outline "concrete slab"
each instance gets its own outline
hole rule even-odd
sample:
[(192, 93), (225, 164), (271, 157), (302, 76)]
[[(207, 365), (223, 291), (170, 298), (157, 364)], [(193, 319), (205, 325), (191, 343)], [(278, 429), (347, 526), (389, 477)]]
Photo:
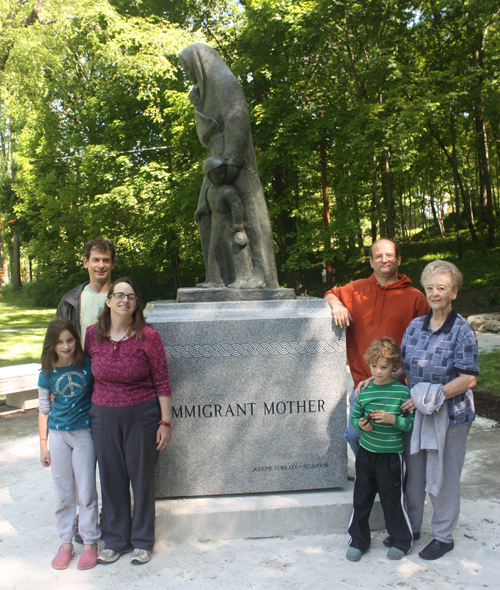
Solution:
[[(263, 538), (285, 536), (340, 533), (347, 529), (352, 508), (353, 483), (349, 482), (347, 488), (340, 490), (316, 491), (217, 497), (193, 498), (170, 500), (156, 500), (156, 518), (157, 534), (176, 542), (193, 541), (208, 541), (244, 538)], [(376, 501), (371, 517), (370, 523), (372, 530), (379, 530), (385, 527), (381, 505)]]

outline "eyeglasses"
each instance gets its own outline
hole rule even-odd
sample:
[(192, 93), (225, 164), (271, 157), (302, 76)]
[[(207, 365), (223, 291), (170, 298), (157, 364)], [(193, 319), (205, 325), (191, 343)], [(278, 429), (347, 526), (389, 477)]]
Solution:
[(117, 300), (121, 300), (125, 298), (126, 298), (130, 301), (135, 301), (137, 300), (137, 296), (135, 294), (131, 293), (127, 294), (122, 292), (119, 292), (115, 293), (111, 293), (110, 298), (114, 296)]
[(384, 258), (390, 261), (395, 259), (397, 255), (393, 254), (380, 254), (374, 256), (374, 259), (378, 261), (382, 261)]

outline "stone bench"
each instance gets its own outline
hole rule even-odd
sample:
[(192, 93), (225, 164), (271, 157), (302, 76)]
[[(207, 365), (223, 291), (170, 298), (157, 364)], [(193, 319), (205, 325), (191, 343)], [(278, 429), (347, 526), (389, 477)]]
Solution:
[(40, 367), (39, 363), (26, 364), (0, 368), (0, 395), (6, 395), (6, 405), (25, 410), (38, 408), (38, 392), (37, 385)]

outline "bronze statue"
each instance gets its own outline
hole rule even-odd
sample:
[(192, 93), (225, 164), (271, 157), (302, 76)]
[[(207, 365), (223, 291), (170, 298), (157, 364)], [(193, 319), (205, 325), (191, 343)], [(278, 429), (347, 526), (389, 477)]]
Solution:
[(195, 217), (199, 228), (206, 269), (206, 281), (196, 286), (203, 287), (259, 288), (279, 289), (270, 220), (256, 164), (248, 106), (242, 89), (238, 81), (216, 52), (210, 47), (201, 43), (193, 43), (180, 52), (180, 62), (189, 80), (195, 84), (188, 97), (195, 107), (196, 130), (201, 143), (207, 150), (207, 160), (204, 165), (204, 178)]

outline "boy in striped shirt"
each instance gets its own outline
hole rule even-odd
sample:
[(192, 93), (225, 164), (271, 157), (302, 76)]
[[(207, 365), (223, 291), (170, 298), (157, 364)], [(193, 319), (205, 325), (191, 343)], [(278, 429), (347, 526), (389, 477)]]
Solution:
[(394, 339), (385, 337), (370, 344), (364, 358), (371, 370), (373, 380), (367, 387), (362, 389), (356, 400), (351, 420), (352, 427), (362, 431), (360, 449), (356, 458), (356, 477), (354, 486), (353, 509), (349, 526), (349, 547), (346, 557), (352, 561), (358, 561), (363, 553), (367, 551), (370, 545), (370, 537), (369, 518), (375, 496), (378, 491), (383, 510), (387, 530), (391, 540), (391, 546), (387, 555), (388, 559), (400, 559), (411, 550), (413, 541), (412, 531), (405, 503), (403, 485), (405, 474), (404, 447), (404, 432), (412, 431), (414, 414), (403, 415), (400, 405), (411, 397), (407, 387), (398, 382), (391, 375), (402, 366), (402, 359), (400, 350)]

